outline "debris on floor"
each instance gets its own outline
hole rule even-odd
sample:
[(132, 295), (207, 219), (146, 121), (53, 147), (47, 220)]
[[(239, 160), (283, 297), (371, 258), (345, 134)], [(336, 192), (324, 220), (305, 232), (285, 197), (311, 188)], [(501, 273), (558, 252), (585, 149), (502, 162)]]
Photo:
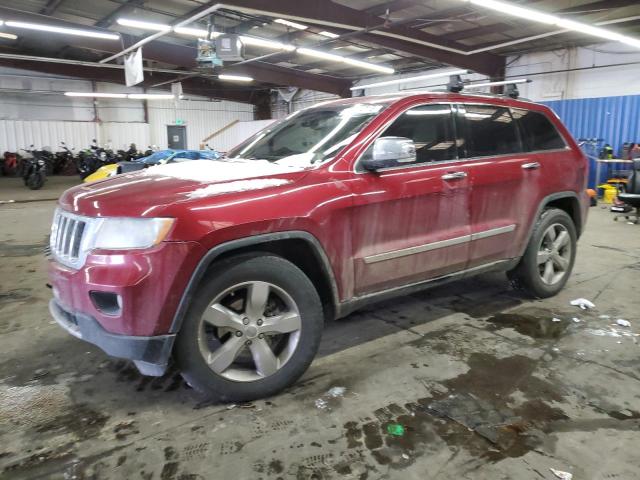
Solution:
[(624, 327), (631, 327), (631, 323), (629, 321), (622, 319), (617, 319), (616, 322), (617, 325)]
[(395, 436), (403, 436), (405, 432), (405, 430), (403, 426), (399, 424), (392, 423), (387, 426), (387, 431), (390, 435)]
[(584, 298), (579, 298), (574, 300), (573, 300), (569, 303), (573, 306), (578, 306), (582, 309), (584, 310), (593, 308), (596, 306), (591, 301)]
[(578, 323), (582, 322), (580, 321), (582, 320), (576, 317), (574, 317), (572, 318), (573, 322)]
[(341, 386), (336, 386), (330, 388), (322, 397), (315, 400), (315, 405), (317, 409), (324, 410), (330, 410), (334, 407), (338, 406), (343, 398), (346, 392), (346, 388)]
[(558, 318), (555, 317), (551, 320), (554, 322), (561, 322), (562, 320)]
[(550, 469), (550, 470), (558, 479), (563, 480), (572, 480), (573, 476), (571, 473), (558, 470), (551, 468)]
[(333, 387), (327, 392), (327, 396), (328, 395), (335, 398), (344, 396), (346, 389), (345, 387)]

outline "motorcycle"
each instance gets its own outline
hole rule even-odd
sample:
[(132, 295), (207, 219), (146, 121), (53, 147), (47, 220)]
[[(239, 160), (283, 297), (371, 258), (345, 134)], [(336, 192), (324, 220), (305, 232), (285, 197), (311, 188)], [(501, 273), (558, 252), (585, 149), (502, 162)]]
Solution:
[(26, 186), (32, 190), (37, 190), (43, 187), (46, 180), (47, 160), (47, 156), (43, 154), (43, 151), (38, 151), (33, 149), (33, 144), (30, 149), (23, 149), (28, 154), (22, 159), (21, 166), (21, 175)]
[(71, 170), (75, 168), (75, 162), (74, 155), (73, 151), (66, 146), (65, 142), (61, 142), (59, 146), (63, 149), (55, 153), (53, 161), (53, 174), (63, 174), (68, 175), (73, 173)]
[(2, 174), (6, 176), (16, 176), (18, 172), (19, 165), (22, 158), (18, 153), (5, 151), (3, 155), (2, 164)]
[(83, 180), (101, 167), (105, 165), (116, 163), (118, 162), (118, 157), (112, 150), (103, 148), (98, 145), (96, 140), (94, 139), (90, 147), (86, 150), (81, 151), (78, 156), (76, 167), (81, 179)]

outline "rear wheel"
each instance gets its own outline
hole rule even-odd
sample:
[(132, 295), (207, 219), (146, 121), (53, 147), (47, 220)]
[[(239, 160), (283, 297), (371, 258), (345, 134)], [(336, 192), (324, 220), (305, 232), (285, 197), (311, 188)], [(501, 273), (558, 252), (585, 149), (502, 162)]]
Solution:
[(216, 263), (198, 290), (176, 340), (175, 356), (183, 377), (195, 388), (220, 401), (247, 401), (275, 394), (293, 383), (304, 373), (317, 352), (323, 326), (322, 306), (317, 291), (307, 276), (290, 262), (278, 256), (259, 254), (247, 254)]
[(571, 273), (575, 261), (577, 237), (573, 221), (567, 213), (559, 209), (549, 209), (544, 211), (536, 223), (526, 250), (518, 266), (508, 274), (514, 285), (518, 288), (537, 298), (546, 298), (557, 294), (565, 285)]

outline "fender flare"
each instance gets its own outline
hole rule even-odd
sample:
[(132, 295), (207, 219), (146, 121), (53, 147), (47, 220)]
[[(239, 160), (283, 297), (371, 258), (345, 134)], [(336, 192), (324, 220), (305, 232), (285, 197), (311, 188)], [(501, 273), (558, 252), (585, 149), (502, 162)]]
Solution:
[(556, 200), (567, 198), (574, 199), (577, 204), (577, 213), (580, 224), (575, 226), (579, 237), (584, 227), (584, 220), (582, 217), (582, 211), (580, 207), (580, 200), (578, 194), (573, 191), (564, 191), (562, 192), (557, 192), (549, 195), (543, 198), (539, 205), (535, 215), (528, 229), (527, 240), (519, 256), (521, 257), (526, 249), (531, 238), (532, 233), (538, 218), (539, 218), (545, 208), (550, 203)]
[(169, 330), (171, 334), (179, 331), (194, 294), (211, 263), (218, 257), (224, 253), (249, 246), (257, 245), (280, 240), (299, 239), (308, 243), (322, 267), (323, 273), (330, 282), (334, 311), (330, 313), (335, 318), (335, 310), (339, 304), (338, 290), (333, 270), (326, 253), (319, 240), (309, 232), (303, 231), (283, 231), (252, 236), (226, 242), (218, 245), (209, 250), (201, 259), (195, 269), (183, 293)]

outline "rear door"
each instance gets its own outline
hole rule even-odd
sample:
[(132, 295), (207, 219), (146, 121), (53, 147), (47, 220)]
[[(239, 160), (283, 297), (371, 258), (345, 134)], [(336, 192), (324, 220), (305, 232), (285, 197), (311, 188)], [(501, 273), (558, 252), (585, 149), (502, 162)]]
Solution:
[(456, 146), (460, 141), (456, 135), (450, 104), (428, 104), (410, 108), (396, 118), (381, 135), (411, 138), (416, 143), (417, 163), (387, 169), (374, 173), (359, 170), (356, 163), (357, 180), (354, 184), (354, 206), (352, 212), (355, 290), (358, 295), (414, 283), (463, 269), (467, 262), (470, 235), (469, 212), (469, 183), (466, 163), (457, 159)]
[(523, 151), (520, 135), (513, 117), (508, 107), (497, 105), (468, 103), (458, 106), (456, 121), (459, 129), (463, 131), (466, 141), (463, 155), (471, 162), (469, 167), (470, 183), (470, 219), (471, 237), (468, 268), (474, 267), (517, 256), (518, 242), (522, 232), (527, 231), (529, 212), (539, 195), (536, 169), (529, 170), (530, 165), (535, 162), (535, 157)]

